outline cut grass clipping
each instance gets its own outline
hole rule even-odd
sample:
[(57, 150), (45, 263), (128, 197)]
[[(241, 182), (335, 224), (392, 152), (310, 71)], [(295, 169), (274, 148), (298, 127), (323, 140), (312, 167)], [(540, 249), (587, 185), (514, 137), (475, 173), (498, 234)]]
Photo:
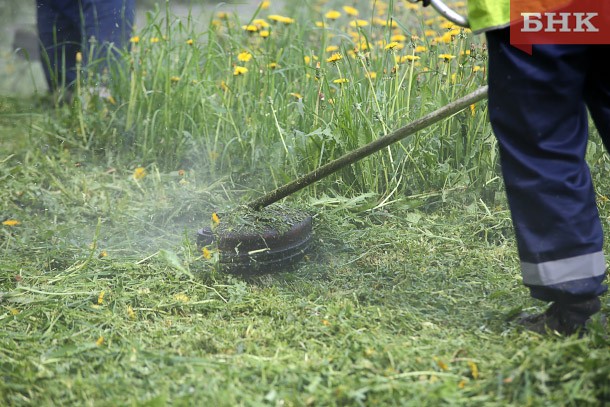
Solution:
[[(449, 25), (430, 8), (404, 1), (326, 1), (286, 2), (285, 11), (277, 13), (261, 7), (254, 17), (212, 12), (202, 19), (172, 17), (170, 1), (149, 13), (123, 56), (123, 67), (110, 77), (85, 75), (74, 105), (57, 104), (49, 97), (0, 96), (0, 405), (189, 406), (602, 406), (610, 403), (610, 341), (598, 317), (584, 338), (526, 333), (512, 322), (520, 312), (541, 312), (545, 305), (531, 299), (521, 280), (512, 226), (498, 167), (497, 149), (482, 102), (302, 191), (261, 214), (241, 213), (239, 205), (479, 88), (486, 80), (486, 50), (482, 37)], [(196, 245), (196, 231), (206, 225), (249, 233), (263, 225), (283, 231), (282, 216), (293, 208), (316, 212), (310, 249), (294, 267), (246, 276), (218, 271), (214, 247), (206, 254)], [(592, 132), (587, 152), (605, 232), (609, 233), (609, 159), (597, 134)], [(7, 85), (25, 76), (10, 51), (1, 55), (0, 78)], [(113, 98), (88, 95), (88, 89), (106, 81)], [(450, 4), (464, 15), (464, 2)], [(603, 296), (603, 312), (609, 312), (608, 297)]]

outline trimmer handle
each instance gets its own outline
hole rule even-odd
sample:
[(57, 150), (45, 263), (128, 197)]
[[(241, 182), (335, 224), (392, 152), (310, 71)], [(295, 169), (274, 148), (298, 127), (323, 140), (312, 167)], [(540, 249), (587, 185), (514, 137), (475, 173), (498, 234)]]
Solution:
[(429, 4), (440, 14), (448, 20), (462, 27), (469, 28), (469, 23), (467, 18), (456, 12), (448, 6), (441, 0), (408, 0), (414, 4), (420, 1), (424, 1), (425, 5)]

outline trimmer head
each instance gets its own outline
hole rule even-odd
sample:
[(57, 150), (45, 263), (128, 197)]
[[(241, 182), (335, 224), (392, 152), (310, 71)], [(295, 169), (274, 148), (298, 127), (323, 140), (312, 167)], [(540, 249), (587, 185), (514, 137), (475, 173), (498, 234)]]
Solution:
[(197, 247), (213, 246), (219, 252), (219, 266), (222, 271), (244, 273), (262, 273), (282, 271), (304, 257), (311, 247), (313, 231), (312, 224), (312, 216), (295, 211), (284, 213), (277, 209), (269, 213), (266, 209), (261, 212), (251, 212), (246, 216), (234, 215), (228, 216), (219, 215), (220, 223), (214, 227), (206, 227), (197, 231)]

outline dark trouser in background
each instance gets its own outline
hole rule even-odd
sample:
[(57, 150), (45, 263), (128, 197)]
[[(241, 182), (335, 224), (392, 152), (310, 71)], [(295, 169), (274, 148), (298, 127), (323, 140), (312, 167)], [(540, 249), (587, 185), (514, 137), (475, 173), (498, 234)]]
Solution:
[[(49, 88), (55, 90), (60, 87), (70, 86), (76, 80), (76, 52), (82, 52), (84, 66), (90, 61), (100, 59), (100, 63), (96, 65), (102, 70), (107, 66), (108, 49), (118, 50), (127, 46), (135, 15), (135, 0), (37, 0), (37, 19), (38, 33), (41, 44), (41, 58)], [(95, 39), (94, 48), (91, 39)]]
[(542, 45), (533, 47), (533, 54), (529, 55), (509, 44), (509, 28), (487, 32), (489, 56), (489, 111), (492, 127), (499, 143), (502, 170), (516, 235), (524, 285), (529, 287), (533, 297), (541, 300), (572, 303), (594, 298), (608, 289), (602, 283), (605, 276), (605, 259), (602, 251), (603, 235), (590, 173), (585, 157), (588, 138), (588, 109), (607, 149), (610, 145), (610, 78), (607, 67), (601, 61), (601, 56), (610, 51), (610, 45)]

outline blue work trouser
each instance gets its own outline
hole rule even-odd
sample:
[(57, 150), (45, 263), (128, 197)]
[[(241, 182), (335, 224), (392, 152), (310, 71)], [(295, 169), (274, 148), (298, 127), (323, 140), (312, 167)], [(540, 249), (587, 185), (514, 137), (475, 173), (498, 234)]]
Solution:
[(83, 64), (99, 59), (96, 66), (101, 69), (107, 67), (108, 49), (116, 51), (127, 46), (135, 15), (135, 0), (37, 0), (37, 19), (38, 33), (41, 44), (41, 58), (49, 88), (53, 90), (62, 86), (69, 86), (76, 80), (76, 53), (80, 51), (83, 57)]
[(588, 111), (591, 116), (607, 150), (610, 146), (610, 74), (602, 58), (610, 51), (610, 45), (534, 45), (532, 56), (510, 46), (509, 28), (486, 33), (489, 55), (489, 111), (492, 128), (498, 140), (502, 171), (516, 235), (524, 285), (529, 286), (532, 297), (547, 301), (576, 302), (600, 295), (608, 289), (602, 283), (605, 277), (605, 258), (602, 250), (603, 234), (590, 172), (585, 157), (588, 138)]

